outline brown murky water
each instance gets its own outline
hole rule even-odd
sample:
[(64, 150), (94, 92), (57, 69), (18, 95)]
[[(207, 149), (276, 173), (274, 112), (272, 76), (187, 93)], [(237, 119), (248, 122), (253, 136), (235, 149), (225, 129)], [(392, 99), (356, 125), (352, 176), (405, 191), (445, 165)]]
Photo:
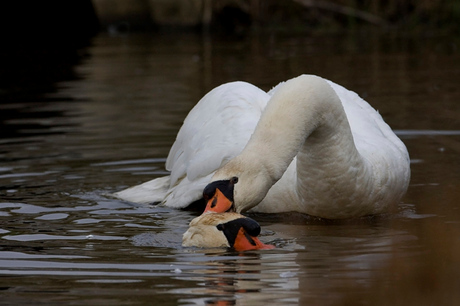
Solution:
[[(228, 41), (192, 34), (107, 36), (101, 35), (95, 38), (92, 46), (85, 49), (67, 74), (48, 83), (26, 97), (21, 90), (2, 91), (1, 111), (0, 169), (0, 304), (93, 304), (133, 305), (144, 304), (186, 304), (263, 305), (267, 304), (358, 305), (457, 305), (460, 301), (460, 48), (458, 37), (399, 37), (364, 33), (359, 35), (256, 35)], [(161, 207), (142, 207), (116, 200), (104, 195), (164, 174), (164, 160), (185, 115), (204, 94), (215, 86), (233, 80), (245, 80), (267, 90), (279, 82), (303, 73), (319, 74), (357, 92), (378, 109), (407, 145), (412, 159), (412, 181), (407, 195), (396, 209), (388, 215), (326, 225), (302, 215), (254, 216), (263, 226), (262, 240), (276, 243), (276, 250), (237, 253), (225, 250), (200, 250), (181, 248), (180, 238), (194, 214)], [(38, 74), (29, 78), (40, 80), (47, 76)]]

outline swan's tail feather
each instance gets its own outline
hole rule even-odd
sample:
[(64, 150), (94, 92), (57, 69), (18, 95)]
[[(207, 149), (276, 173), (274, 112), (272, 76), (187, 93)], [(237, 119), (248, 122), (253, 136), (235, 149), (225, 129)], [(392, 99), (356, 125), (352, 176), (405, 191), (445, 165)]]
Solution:
[(114, 193), (114, 196), (122, 200), (142, 204), (152, 204), (158, 202), (162, 202), (166, 196), (170, 185), (170, 176), (166, 176), (151, 180), (139, 185), (134, 186), (118, 192)]

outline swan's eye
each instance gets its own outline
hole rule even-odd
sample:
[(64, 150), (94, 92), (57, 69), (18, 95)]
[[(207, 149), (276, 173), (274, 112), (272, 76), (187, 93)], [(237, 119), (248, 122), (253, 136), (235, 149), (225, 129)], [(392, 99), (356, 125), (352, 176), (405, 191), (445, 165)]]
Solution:
[(233, 177), (230, 179), (230, 183), (232, 184), (236, 184), (238, 181), (238, 177)]

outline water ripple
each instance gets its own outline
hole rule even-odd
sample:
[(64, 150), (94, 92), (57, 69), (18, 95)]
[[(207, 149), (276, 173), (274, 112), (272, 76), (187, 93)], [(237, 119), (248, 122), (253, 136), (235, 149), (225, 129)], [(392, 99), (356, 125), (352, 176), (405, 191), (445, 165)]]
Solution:
[(113, 240), (126, 240), (126, 237), (116, 236), (105, 236), (97, 235), (75, 236), (70, 235), (66, 236), (55, 235), (43, 234), (23, 234), (21, 235), (6, 235), (1, 238), (6, 240), (21, 241), (29, 241), (52, 240), (89, 240), (87, 239), (96, 240), (106, 240), (104, 241)]

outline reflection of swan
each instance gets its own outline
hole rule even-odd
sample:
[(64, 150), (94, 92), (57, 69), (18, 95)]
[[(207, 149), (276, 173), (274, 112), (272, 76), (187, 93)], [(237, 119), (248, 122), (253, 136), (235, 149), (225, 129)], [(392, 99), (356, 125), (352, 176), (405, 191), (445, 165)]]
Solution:
[(255, 221), (237, 213), (227, 212), (229, 213), (206, 213), (194, 219), (190, 222), (189, 229), (183, 234), (183, 246), (192, 247), (201, 247), (205, 248), (220, 247), (231, 247), (237, 250), (264, 249), (274, 248), (273, 246), (263, 244), (257, 237), (260, 233), (260, 225)]
[(171, 172), (170, 176), (151, 181), (115, 194), (120, 198), (132, 201), (145, 203), (159, 201), (170, 207), (184, 207), (201, 198), (203, 188), (210, 182), (204, 192), (214, 207), (210, 210), (225, 211), (232, 207), (239, 212), (249, 210), (267, 212), (295, 211), (326, 218), (347, 218), (383, 212), (391, 205), (399, 201), (407, 189), (410, 174), (408, 153), (404, 145), (376, 111), (356, 94), (336, 84), (315, 76), (304, 75), (280, 84), (271, 91), (272, 96), (247, 83), (235, 82), (222, 85), (208, 93), (187, 116), (167, 159), (166, 166)]

